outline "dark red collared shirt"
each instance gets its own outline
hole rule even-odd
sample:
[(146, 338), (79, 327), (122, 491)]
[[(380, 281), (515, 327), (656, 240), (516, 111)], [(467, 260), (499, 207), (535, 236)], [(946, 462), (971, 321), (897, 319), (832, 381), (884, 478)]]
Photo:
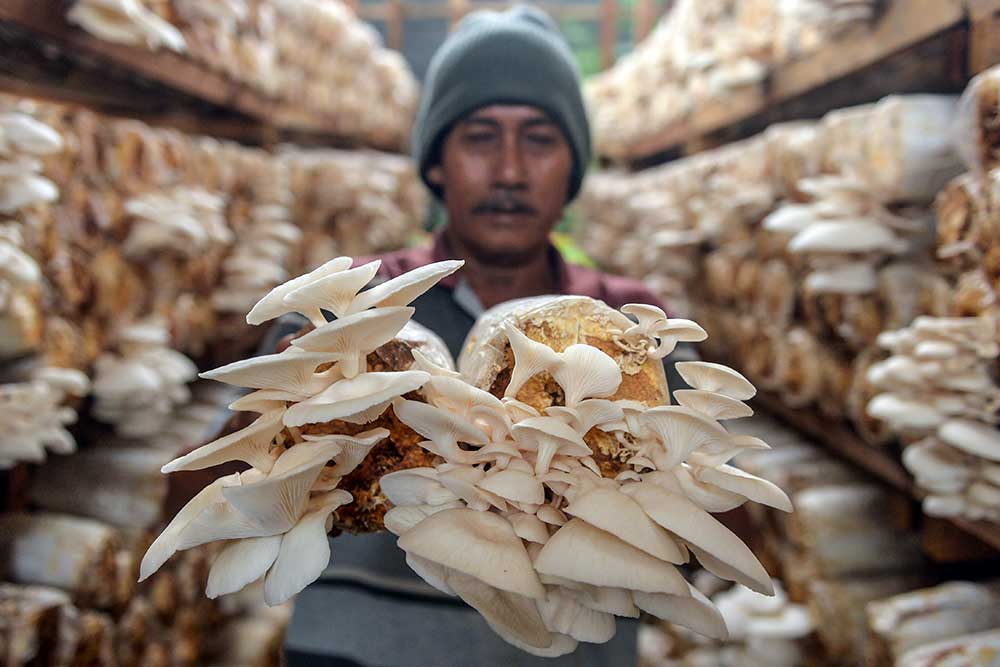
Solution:
[[(480, 313), (477, 303), (471, 303), (461, 295), (462, 272), (460, 271), (443, 279), (433, 288), (413, 302), (416, 311), (413, 319), (429, 328), (443, 338), (454, 356), (458, 357), (463, 341)], [(669, 312), (664, 304), (639, 281), (567, 263), (554, 247), (549, 246), (549, 255), (558, 283), (558, 294), (588, 296), (600, 300), (617, 309), (628, 303), (644, 303), (657, 306)], [(381, 256), (382, 263), (379, 272), (381, 278), (390, 279), (427, 264), (454, 258), (440, 232), (429, 245), (396, 251)], [(376, 257), (357, 259), (356, 265)]]

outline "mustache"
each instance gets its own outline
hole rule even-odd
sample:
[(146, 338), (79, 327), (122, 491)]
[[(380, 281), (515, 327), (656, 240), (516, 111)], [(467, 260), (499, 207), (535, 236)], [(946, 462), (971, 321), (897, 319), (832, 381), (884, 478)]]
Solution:
[(537, 213), (536, 209), (527, 203), (512, 195), (497, 195), (480, 202), (472, 211), (477, 214), (508, 214), (531, 215)]

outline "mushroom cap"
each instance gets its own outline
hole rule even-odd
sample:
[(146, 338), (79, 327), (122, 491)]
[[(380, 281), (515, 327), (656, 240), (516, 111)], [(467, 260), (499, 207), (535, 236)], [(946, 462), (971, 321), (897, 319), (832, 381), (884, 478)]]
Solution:
[(566, 513), (583, 520), (593, 526), (612, 534), (629, 544), (661, 560), (677, 564), (681, 564), (687, 561), (686, 555), (669, 534), (645, 514), (636, 502), (616, 489), (596, 487), (579, 495), (565, 508)]
[(373, 287), (358, 295), (351, 308), (352, 312), (369, 308), (380, 308), (394, 306), (405, 306), (432, 287), (443, 278), (459, 270), (464, 264), (464, 260), (447, 260), (426, 265), (410, 271)]
[(640, 609), (660, 619), (686, 627), (700, 634), (715, 640), (726, 641), (729, 637), (729, 632), (722, 614), (702, 593), (692, 586), (688, 595), (679, 595), (647, 593), (637, 591), (632, 594), (635, 605)]
[(720, 393), (701, 390), (688, 390), (680, 389), (673, 392), (674, 397), (678, 404), (682, 406), (704, 414), (711, 419), (722, 420), (748, 417), (753, 415), (753, 410), (743, 402)]
[(460, 498), (472, 509), (486, 511), (491, 505), (503, 511), (508, 509), (507, 501), (497, 495), (483, 489), (479, 488), (478, 484), (484, 479), (486, 473), (483, 469), (471, 465), (447, 463), (439, 465), (437, 469), (439, 481)]
[(291, 311), (283, 301), (286, 295), (298, 288), (349, 268), (353, 260), (349, 257), (338, 257), (328, 261), (319, 267), (308, 273), (304, 274), (275, 287), (255, 304), (246, 317), (247, 324), (257, 325)]
[(490, 440), (488, 434), (466, 419), (450, 412), (425, 403), (398, 398), (394, 403), (395, 414), (402, 422), (435, 445), (438, 454), (457, 461), (472, 457), (472, 452), (464, 452), (456, 446), (461, 442), (476, 445), (486, 445)]
[(336, 356), (329, 353), (306, 352), (294, 347), (290, 347), (280, 353), (259, 356), (239, 361), (199, 374), (200, 378), (214, 380), (232, 385), (257, 389), (278, 389), (308, 396), (324, 388), (337, 378), (332, 374), (317, 375), (314, 371), (320, 364), (334, 360)]
[(757, 477), (735, 467), (725, 464), (715, 468), (699, 468), (695, 471), (695, 475), (699, 480), (738, 494), (758, 503), (786, 512), (791, 512), (793, 508), (790, 499), (778, 486), (767, 480)]
[(330, 434), (317, 436), (313, 435), (303, 435), (304, 441), (308, 443), (333, 443), (339, 447), (340, 451), (333, 455), (335, 466), (324, 468), (323, 473), (327, 475), (343, 477), (353, 471), (359, 465), (375, 446), (389, 437), (390, 433), (386, 428), (376, 428), (356, 435)]
[(515, 533), (524, 540), (539, 544), (545, 544), (549, 538), (549, 533), (545, 523), (535, 515), (529, 514), (522, 512), (514, 512), (507, 516), (507, 517), (514, 529)]
[(535, 568), (539, 574), (559, 577), (596, 586), (622, 588), (652, 592), (682, 594), (687, 592), (687, 584), (676, 569), (671, 565), (627, 543), (614, 535), (593, 526), (582, 519), (574, 518), (556, 531), (542, 548), (535, 560)]
[(716, 422), (699, 412), (678, 406), (662, 406), (649, 409), (641, 416), (642, 424), (657, 440), (659, 445), (650, 452), (652, 459), (659, 470), (669, 470), (685, 461), (695, 451), (731, 441), (733, 437)]
[(445, 571), (445, 583), (465, 601), (479, 612), (491, 627), (503, 638), (509, 642), (513, 640), (533, 649), (550, 649), (553, 644), (553, 637), (547, 629), (536, 603), (533, 599), (491, 586), (476, 577), (461, 572)]
[(543, 343), (536, 342), (523, 333), (511, 322), (504, 322), (503, 329), (506, 333), (515, 361), (510, 380), (504, 394), (504, 398), (514, 399), (522, 386), (537, 373), (550, 370), (559, 364), (559, 358), (556, 352)]
[(873, 266), (870, 262), (851, 262), (829, 269), (813, 271), (806, 277), (805, 286), (807, 291), (816, 294), (845, 294), (849, 295), (868, 294), (876, 291), (879, 287), (878, 277)]
[(773, 586), (769, 575), (747, 546), (727, 528), (708, 513), (683, 496), (667, 491), (651, 483), (644, 482), (627, 486), (624, 491), (634, 499), (653, 520), (686, 542), (706, 568), (719, 576), (719, 566), (713, 570), (701, 557), (707, 554), (715, 567), (717, 561), (727, 567), (724, 578), (734, 579), (754, 590), (769, 595), (773, 593)]
[(399, 506), (391, 508), (386, 512), (383, 522), (387, 530), (398, 536), (407, 532), (426, 518), (438, 512), (450, 509), (459, 509), (465, 507), (465, 503), (458, 500), (439, 505), (426, 504)]
[(808, 204), (786, 204), (781, 206), (764, 218), (763, 227), (768, 231), (787, 234), (797, 234), (806, 229), (820, 219), (814, 207)]
[(750, 400), (756, 393), (756, 389), (746, 378), (736, 371), (724, 365), (709, 362), (693, 361), (679, 362), (674, 366), (685, 382), (696, 389), (720, 393), (738, 400)]
[(424, 388), (424, 392), (433, 405), (455, 411), (464, 416), (468, 416), (474, 408), (481, 407), (496, 412), (498, 416), (505, 414), (504, 404), (497, 398), (490, 393), (474, 387), (458, 377), (440, 376), (432, 376)]
[(400, 371), (396, 372), (376, 372), (364, 373), (353, 378), (338, 381), (314, 397), (289, 407), (284, 414), (284, 425), (296, 427), (306, 424), (340, 420), (363, 424), (375, 420), (394, 398), (420, 388), (430, 377), (422, 371)]
[(17, 152), (35, 155), (50, 155), (60, 152), (63, 147), (62, 136), (53, 128), (24, 113), (12, 112), (0, 113), (0, 136), (3, 142), (11, 144)]
[(269, 451), (273, 439), (284, 427), (282, 420), (283, 410), (276, 410), (262, 415), (247, 427), (204, 445), (185, 455), (170, 461), (161, 468), (161, 472), (165, 474), (185, 470), (198, 470), (236, 460), (243, 461), (264, 472), (270, 471), (275, 461)]
[(264, 576), (278, 556), (282, 540), (282, 535), (271, 536), (234, 540), (227, 544), (213, 561), (209, 574), (205, 593), (208, 598), (214, 599), (219, 596), (236, 592)]
[(292, 392), (274, 389), (259, 389), (242, 396), (228, 405), (229, 409), (233, 411), (245, 411), (263, 413), (269, 412), (279, 409), (283, 409), (288, 401), (297, 402), (309, 397)]
[(935, 410), (925, 402), (910, 400), (898, 395), (889, 393), (884, 393), (876, 396), (869, 402), (865, 411), (872, 417), (886, 421), (895, 429), (931, 430), (939, 426), (944, 420), (944, 415)]
[(570, 636), (578, 641), (594, 643), (605, 643), (614, 636), (616, 628), (614, 616), (608, 613), (591, 609), (581, 604), (574, 590), (551, 587), (547, 591), (546, 599), (538, 602), (538, 607), (547, 628), (553, 631)]
[(938, 437), (944, 442), (960, 450), (991, 461), (1000, 462), (1000, 434), (995, 425), (980, 422), (968, 419), (948, 419), (938, 429)]
[(360, 290), (374, 278), (381, 264), (379, 259), (360, 266), (333, 273), (306, 283), (286, 293), (282, 299), (283, 305), (308, 315), (318, 309), (324, 309), (339, 317), (349, 314), (352, 305)]
[[(296, 449), (306, 449), (302, 443), (288, 450), (275, 462), (275, 466), (265, 478), (258, 481), (223, 488), (221, 492), (230, 505), (258, 528), (253, 533), (235, 535), (241, 537), (274, 535), (288, 531), (302, 515), (309, 500), (310, 490), (328, 459), (323, 451), (318, 449), (320, 456), (299, 462), (301, 455)], [(297, 463), (288, 469), (275, 472), (284, 457), (295, 459)], [(213, 536), (208, 541), (227, 538)]]
[(353, 499), (350, 493), (338, 489), (312, 499), (306, 512), (282, 538), (278, 555), (264, 582), (264, 598), (266, 603), (272, 606), (284, 603), (318, 578), (329, 564), (330, 550), (326, 527), (327, 517), (338, 507), (349, 502)]
[(541, 505), (545, 500), (545, 493), (543, 484), (532, 474), (510, 468), (490, 473), (478, 483), (479, 488), (511, 501), (536, 504)]
[(594, 427), (599, 427), (615, 422), (619, 422), (624, 419), (624, 413), (621, 407), (614, 402), (604, 399), (587, 399), (580, 402), (575, 407), (557, 406), (551, 406), (545, 409), (546, 414), (561, 419), (571, 426), (581, 435), (585, 435)]
[(42, 276), (41, 271), (34, 259), (19, 248), (11, 244), (0, 241), (0, 277), (23, 285), (36, 284), (40, 281)]
[(586, 398), (605, 398), (613, 395), (619, 388), (622, 378), (622, 373), (616, 361), (598, 348), (583, 344), (574, 344), (558, 355), (560, 362), (551, 371), (554, 378), (564, 390), (566, 406), (573, 407)]
[(539, 441), (543, 439), (551, 439), (557, 441), (561, 447), (566, 447), (582, 456), (590, 455), (591, 451), (579, 433), (559, 419), (552, 417), (532, 417), (514, 424), (511, 429), (519, 445), (531, 451), (537, 450)]
[(793, 253), (803, 253), (816, 252), (825, 253), (902, 252), (907, 246), (888, 227), (874, 220), (852, 220), (848, 221), (820, 221), (808, 226), (791, 239), (788, 245), (788, 250)]
[(452, 509), (437, 513), (429, 517), (399, 538), (398, 545), (403, 550), (480, 580), (496, 588), (537, 600), (545, 598), (545, 590), (538, 578), (523, 544), (508, 521), (497, 514), (466, 509)]
[(439, 505), (455, 501), (459, 498), (438, 480), (438, 472), (433, 468), (421, 467), (401, 470), (386, 474), (380, 480), (380, 485), (382, 492), (390, 502), (397, 506), (406, 506), (426, 504)]
[(224, 485), (239, 484), (239, 472), (234, 474), (218, 478), (203, 489), (185, 504), (148, 548), (140, 564), (139, 582), (143, 581), (156, 572), (178, 549), (182, 534), (187, 527), (208, 507), (223, 500), (222, 489)]
[(343, 354), (367, 353), (392, 340), (416, 311), (410, 307), (388, 307), (374, 310), (360, 312), (342, 317), (317, 328), (293, 340), (291, 344), (308, 352), (321, 352)]

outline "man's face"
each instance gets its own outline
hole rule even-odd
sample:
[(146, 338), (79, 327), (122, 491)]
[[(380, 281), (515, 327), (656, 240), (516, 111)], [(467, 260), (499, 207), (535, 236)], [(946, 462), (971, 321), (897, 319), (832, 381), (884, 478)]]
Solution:
[(561, 217), (567, 197), (573, 163), (570, 147), (561, 129), (541, 110), (528, 106), (494, 105), (480, 109), (461, 120), (453, 127), (443, 141), (440, 163), (428, 170), (428, 180), (442, 189), (444, 201), (449, 217), (449, 232), (482, 261), (493, 264), (517, 265), (544, 247), (549, 233)]

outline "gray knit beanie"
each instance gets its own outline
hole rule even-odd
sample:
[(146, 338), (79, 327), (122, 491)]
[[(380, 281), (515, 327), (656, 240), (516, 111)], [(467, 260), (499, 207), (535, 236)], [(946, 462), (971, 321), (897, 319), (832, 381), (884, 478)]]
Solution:
[(477, 109), (493, 104), (525, 104), (543, 109), (561, 127), (570, 145), (574, 162), (569, 191), (570, 201), (578, 194), (591, 154), (590, 131), (581, 91), (579, 70), (568, 44), (553, 20), (541, 10), (522, 4), (503, 12), (482, 10), (471, 13), (463, 19), (434, 55), (430, 64), (412, 136), (412, 152), (424, 181), (439, 199), (442, 193), (427, 180), (426, 173), (441, 141), (454, 123)]

